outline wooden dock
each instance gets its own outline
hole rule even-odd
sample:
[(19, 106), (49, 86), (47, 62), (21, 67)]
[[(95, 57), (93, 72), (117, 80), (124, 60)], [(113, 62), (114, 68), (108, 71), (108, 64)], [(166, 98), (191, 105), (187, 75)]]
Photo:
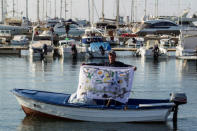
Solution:
[(29, 48), (25, 46), (0, 46), (0, 54), (20, 54), (20, 51), (22, 50), (26, 50)]
[[(112, 50), (117, 51), (137, 51), (137, 48), (112, 48)], [(168, 48), (167, 50), (168, 52), (175, 51), (177, 50), (174, 48)]]
[[(26, 46), (0, 46), (0, 54), (20, 54), (20, 51), (23, 50), (28, 50), (28, 47)], [(117, 47), (118, 48), (112, 48), (112, 50), (117, 51), (132, 51), (134, 52), (138, 49), (136, 48), (127, 48), (129, 47), (125, 48), (121, 48)], [(167, 51), (169, 52), (173, 51), (176, 51), (176, 49), (174, 48), (168, 48)], [(55, 49), (57, 49), (56, 47)]]

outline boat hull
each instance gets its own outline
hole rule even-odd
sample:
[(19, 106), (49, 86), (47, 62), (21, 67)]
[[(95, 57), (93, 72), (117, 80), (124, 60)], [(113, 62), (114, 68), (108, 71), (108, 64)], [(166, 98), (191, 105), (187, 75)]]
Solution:
[(106, 122), (165, 122), (170, 113), (170, 112), (172, 108), (168, 108), (160, 109), (162, 108), (156, 109), (119, 109), (121, 110), (113, 109), (104, 109), (88, 108), (80, 107), (82, 108), (76, 107), (62, 106), (60, 105), (50, 104), (42, 102), (16, 95), (16, 97), (19, 103), (22, 107), (22, 108), (27, 115), (39, 115), (44, 116), (61, 118), (73, 120), (85, 121)]

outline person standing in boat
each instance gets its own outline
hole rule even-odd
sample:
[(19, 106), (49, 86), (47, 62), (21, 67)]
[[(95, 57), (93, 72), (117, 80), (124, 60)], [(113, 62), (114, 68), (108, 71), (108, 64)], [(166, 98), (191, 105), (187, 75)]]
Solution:
[(134, 71), (138, 70), (137, 69), (137, 67), (132, 65), (125, 64), (119, 61), (116, 61), (116, 52), (112, 50), (111, 50), (108, 55), (109, 61), (110, 62), (100, 63), (84, 63), (81, 65), (87, 65), (102, 66), (117, 67), (133, 67)]

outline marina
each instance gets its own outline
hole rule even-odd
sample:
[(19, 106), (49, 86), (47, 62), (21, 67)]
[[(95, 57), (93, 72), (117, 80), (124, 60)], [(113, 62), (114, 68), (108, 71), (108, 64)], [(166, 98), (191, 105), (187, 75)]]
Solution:
[(168, 130), (195, 131), (197, 127), (197, 115), (196, 111), (197, 105), (196, 99), (197, 99), (197, 15), (195, 6), (197, 3), (193, 0), (184, 1), (134, 0), (126, 0), (122, 1), (118, 0), (86, 0), (82, 1), (74, 0), (38, 0), (34, 1), (30, 0), (0, 0), (0, 7), (0, 108), (0, 131), (9, 130), (25, 131), (54, 130), (70, 130), (75, 131), (82, 130), (108, 131), (153, 130), (159, 130), (164, 131)]

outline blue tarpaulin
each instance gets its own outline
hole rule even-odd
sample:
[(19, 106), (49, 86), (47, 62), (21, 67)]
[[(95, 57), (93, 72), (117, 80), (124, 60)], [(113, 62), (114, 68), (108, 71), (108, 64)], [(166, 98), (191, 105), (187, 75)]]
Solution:
[(110, 46), (109, 42), (93, 42), (95, 43), (91, 43), (90, 46), (90, 50), (93, 51), (99, 51), (101, 46), (103, 47), (103, 49), (108, 51), (111, 50), (111, 46)]

